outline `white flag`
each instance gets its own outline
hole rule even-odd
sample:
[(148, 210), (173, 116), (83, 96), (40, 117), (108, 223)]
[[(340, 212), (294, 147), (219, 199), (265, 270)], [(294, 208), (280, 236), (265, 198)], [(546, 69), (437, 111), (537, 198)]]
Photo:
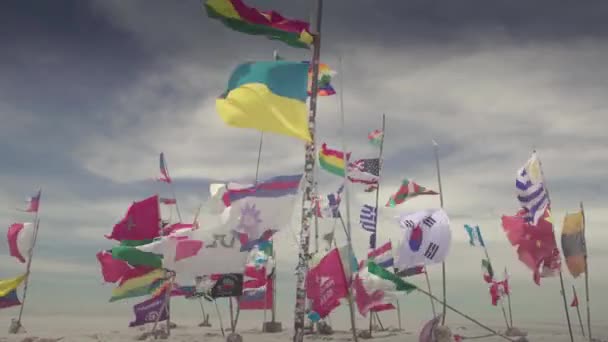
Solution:
[(449, 225), (449, 219), (446, 213), (443, 209), (431, 209), (402, 215), (400, 219), (400, 224), (405, 231), (404, 239), (398, 249), (398, 258), (395, 264), (397, 268), (401, 270), (416, 266), (434, 264), (443, 262), (447, 256), (449, 252), (451, 241), (451, 231)]

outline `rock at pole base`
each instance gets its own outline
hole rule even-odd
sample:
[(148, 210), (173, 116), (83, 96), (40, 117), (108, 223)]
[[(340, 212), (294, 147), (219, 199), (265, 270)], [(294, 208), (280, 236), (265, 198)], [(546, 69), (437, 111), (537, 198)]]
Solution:
[(321, 335), (333, 335), (334, 332), (332, 328), (328, 323), (321, 321), (317, 323), (317, 325), (318, 333)]
[(451, 329), (447, 326), (436, 326), (434, 330), (434, 335), (437, 342), (452, 342), (453, 339)]
[(264, 322), (263, 324), (262, 331), (266, 333), (275, 333), (282, 332), (282, 323), (280, 322), (274, 322), (270, 321), (272, 322)]
[(12, 334), (25, 333), (25, 330), (19, 321), (15, 319), (12, 319), (9, 328), (9, 334)]
[(521, 330), (516, 327), (510, 327), (505, 331), (505, 335), (511, 337), (527, 336), (527, 332)]
[(236, 333), (231, 333), (227, 336), (226, 341), (229, 342), (243, 342), (243, 339), (241, 335)]

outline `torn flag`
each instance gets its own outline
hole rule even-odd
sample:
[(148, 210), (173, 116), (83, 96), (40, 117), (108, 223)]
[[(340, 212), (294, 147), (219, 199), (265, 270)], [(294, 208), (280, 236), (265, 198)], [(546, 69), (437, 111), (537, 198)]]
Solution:
[(21, 211), (23, 211), (31, 213), (37, 213), (39, 209), (40, 200), (41, 194), (41, 190), (39, 190), (36, 195), (33, 196), (28, 198), (26, 202), (27, 202), (27, 206), (26, 208)]
[(21, 305), (21, 303), (18, 297), (16, 289), (13, 289), (5, 295), (4, 296), (0, 296), (0, 309)]
[(10, 255), (18, 259), (21, 263), (25, 263), (34, 242), (34, 233), (35, 228), (32, 223), (14, 223), (8, 228), (7, 237)]
[(156, 180), (167, 183), (171, 183), (172, 181), (169, 175), (163, 152), (162, 153), (161, 151), (159, 160), (160, 166), (160, 170), (161, 176)]
[(550, 205), (548, 193), (545, 188), (540, 162), (535, 152), (522, 168), (517, 171), (516, 186), (518, 194), (517, 198), (522, 208), (526, 210), (524, 218), (533, 225), (536, 225), (543, 216), (546, 210)]
[(565, 215), (562, 231), (561, 240), (562, 249), (568, 269), (574, 278), (585, 272), (586, 264), (586, 250), (584, 234), (584, 218), (582, 212), (570, 214)]
[(401, 186), (395, 194), (391, 195), (390, 199), (386, 205), (388, 207), (394, 207), (399, 204), (403, 203), (411, 198), (421, 195), (438, 195), (438, 193), (432, 190), (426, 188), (419, 185), (413, 181), (406, 179), (404, 179)]
[(380, 158), (373, 158), (371, 159), (360, 159), (349, 164), (348, 171), (348, 178), (351, 182), (356, 183), (360, 183), (370, 185), (377, 184), (379, 180), (380, 170)]
[(111, 234), (104, 236), (108, 239), (113, 239), (118, 241), (127, 240), (143, 240), (155, 238), (159, 236), (161, 219), (159, 207), (158, 196), (154, 195), (141, 201), (133, 203), (129, 208), (125, 217), (120, 222), (115, 225)]
[[(333, 174), (337, 176), (344, 177), (345, 169), (344, 152), (328, 148), (326, 143), (323, 143), (319, 152), (319, 163), (320, 167), (328, 172)], [(350, 159), (350, 153), (347, 153), (345, 158)]]

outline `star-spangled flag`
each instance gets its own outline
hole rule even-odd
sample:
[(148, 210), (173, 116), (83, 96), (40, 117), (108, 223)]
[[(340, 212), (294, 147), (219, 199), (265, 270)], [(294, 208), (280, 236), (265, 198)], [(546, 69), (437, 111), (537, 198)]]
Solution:
[(371, 233), (376, 233), (377, 212), (377, 208), (370, 205), (363, 205), (361, 209), (360, 216), (360, 222), (363, 229)]
[(356, 183), (361, 183), (370, 185), (378, 183), (380, 172), (380, 158), (373, 158), (371, 159), (360, 159), (349, 164), (348, 169), (348, 178), (351, 182)]
[(161, 176), (156, 180), (167, 183), (171, 183), (172, 181), (169, 175), (164, 156), (164, 152), (160, 152), (160, 170)]

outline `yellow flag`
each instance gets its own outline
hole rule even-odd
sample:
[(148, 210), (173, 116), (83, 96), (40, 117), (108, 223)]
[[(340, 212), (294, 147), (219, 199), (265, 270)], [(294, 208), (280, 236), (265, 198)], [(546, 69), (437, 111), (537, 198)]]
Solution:
[(567, 214), (564, 219), (562, 233), (564, 235), (569, 235), (578, 233), (583, 230), (583, 216), (581, 212), (577, 212), (579, 213)]
[(25, 279), (26, 278), (26, 274), (24, 274), (17, 277), (9, 279), (0, 280), (0, 297), (4, 297), (5, 296), (13, 290), (17, 288)]

